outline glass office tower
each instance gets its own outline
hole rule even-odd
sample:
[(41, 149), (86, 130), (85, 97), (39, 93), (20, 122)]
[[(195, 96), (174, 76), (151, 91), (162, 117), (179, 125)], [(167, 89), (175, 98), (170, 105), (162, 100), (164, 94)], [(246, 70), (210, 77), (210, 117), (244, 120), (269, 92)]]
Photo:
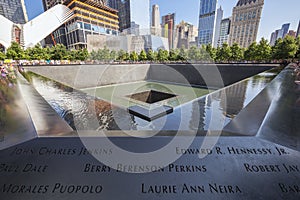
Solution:
[(150, 31), (150, 1), (148, 0), (108, 0), (107, 5), (114, 9), (118, 10), (120, 31), (122, 31), (129, 34), (148, 34)]
[(199, 21), (199, 25), (198, 30), (199, 28), (198, 35), (198, 46), (200, 46), (204, 44), (213, 44), (214, 36), (214, 31), (216, 20), (217, 4), (217, 0), (200, 0), (200, 6)]
[(28, 20), (26, 9), (25, 5), (24, 0), (0, 0), (0, 15), (4, 16), (5, 17), (11, 21), (18, 24), (23, 24), (27, 22)]

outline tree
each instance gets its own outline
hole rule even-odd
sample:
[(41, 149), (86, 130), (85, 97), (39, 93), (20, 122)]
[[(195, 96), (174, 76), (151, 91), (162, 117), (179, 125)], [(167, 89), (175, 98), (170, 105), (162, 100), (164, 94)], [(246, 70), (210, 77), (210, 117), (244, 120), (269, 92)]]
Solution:
[(203, 50), (204, 48), (210, 57), (211, 59), (212, 60), (216, 60), (216, 49), (211, 46), (213, 45), (209, 44), (205, 46), (202, 46)]
[(300, 35), (296, 38), (296, 42), (298, 49), (295, 57), (300, 60)]
[(179, 50), (177, 49), (171, 49), (169, 52), (169, 60), (173, 61), (177, 61), (179, 57)]
[(258, 54), (257, 56), (258, 48), (257, 44), (258, 43), (254, 42), (245, 50), (244, 55), (244, 59), (250, 61), (254, 61), (258, 59)]
[(121, 61), (128, 60), (128, 55), (122, 48), (118, 53), (118, 58), (117, 59)]
[(275, 59), (281, 59), (282, 55), (281, 54), (281, 50), (279, 48), (282, 46), (283, 40), (280, 38), (276, 40), (275, 43), (275, 44), (272, 48), (272, 58)]
[(159, 49), (157, 57), (158, 60), (162, 62), (165, 61), (167, 61), (169, 56), (169, 54), (167, 50)]
[(188, 55), (186, 49), (183, 47), (181, 47), (179, 51), (178, 58), (178, 59), (182, 61), (186, 61), (188, 59)]
[(97, 60), (97, 52), (94, 50), (92, 50), (89, 55), (90, 55), (90, 59), (93, 60)]
[(278, 39), (275, 43), (275, 45), (273, 49), (273, 58), (276, 59), (290, 59), (294, 58), (296, 54), (298, 49), (295, 38), (294, 38), (291, 36), (287, 35), (282, 41), (282, 39)]
[(6, 57), (6, 56), (1, 50), (0, 52), (0, 60), (4, 60)]
[(243, 49), (236, 43), (234, 43), (230, 48), (231, 53), (230, 58), (231, 61), (238, 61), (242, 60), (244, 56), (243, 55)]
[(153, 49), (149, 49), (147, 53), (147, 58), (149, 61), (153, 61), (157, 59), (156, 58), (155, 53), (151, 50)]
[(28, 59), (35, 60), (39, 60), (43, 59), (44, 56), (43, 55), (44, 52), (43, 49), (40, 44), (36, 44), (33, 48), (28, 48), (27, 50), (29, 51), (27, 51), (30, 58)]
[(223, 43), (222, 47), (218, 47), (216, 53), (216, 60), (219, 61), (229, 61), (231, 57), (231, 50), (228, 44), (227, 43)]
[(193, 46), (188, 50), (187, 55), (188, 53), (188, 58), (191, 62), (198, 61), (201, 59), (201, 56), (199, 48), (195, 47), (197, 46)]
[(102, 49), (98, 49), (97, 56), (98, 60), (107, 61), (111, 60), (110, 59), (110, 51), (106, 46)]
[(143, 61), (147, 60), (147, 55), (145, 51), (143, 50), (142, 50), (139, 55), (139, 58), (137, 58), (141, 61)]
[(48, 60), (52, 59), (51, 58), (51, 49), (48, 47), (44, 48), (43, 49), (43, 59)]
[(74, 58), (77, 60), (79, 60), (83, 61), (87, 59), (88, 57), (88, 51), (85, 47), (84, 49), (81, 49), (77, 50), (77, 56)]
[(66, 47), (62, 44), (57, 44), (57, 45), (52, 47), (51, 50), (51, 59), (56, 60), (62, 60), (68, 58), (69, 58), (69, 57)]
[(138, 58), (138, 54), (134, 51), (130, 53), (130, 60), (133, 61), (137, 61), (139, 57)]
[(114, 50), (113, 49), (110, 53), (110, 58), (113, 62), (114, 61), (117, 59), (117, 52)]
[(262, 38), (257, 46), (256, 53), (256, 60), (261, 61), (266, 60), (270, 60), (271, 58), (272, 49), (267, 39)]
[(25, 54), (24, 50), (21, 47), (17, 42), (12, 42), (10, 48), (9, 46), (6, 53), (6, 57), (10, 59), (16, 60), (20, 60), (25, 58), (26, 57)]

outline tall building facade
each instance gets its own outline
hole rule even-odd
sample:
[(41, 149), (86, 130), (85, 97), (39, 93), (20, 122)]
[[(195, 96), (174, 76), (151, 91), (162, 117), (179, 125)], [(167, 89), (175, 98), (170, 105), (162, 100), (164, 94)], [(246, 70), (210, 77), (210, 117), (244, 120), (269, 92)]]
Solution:
[(237, 43), (242, 47), (246, 47), (244, 48), (251, 46), (249, 45), (255, 41), (256, 41), (257, 37), (258, 30), (261, 18), (262, 11), (264, 3), (264, 0), (239, 0), (237, 4), (233, 9), (232, 16), (232, 21), (230, 30), (229, 45), (232, 45), (233, 43)]
[[(63, 4), (68, 0), (43, 0), (43, 4), (44, 10), (47, 10), (58, 4)], [(107, 4), (107, 0), (94, 0), (95, 2), (106, 5)]]
[(281, 29), (276, 30), (273, 32), (272, 32), (270, 40), (270, 45), (273, 46), (275, 45), (276, 40), (281, 39), (279, 38), (283, 39), (289, 32), (290, 23), (285, 23), (287, 24), (283, 24), (281, 28)]
[(272, 32), (270, 40), (270, 45), (273, 46), (274, 46), (277, 39), (279, 30), (275, 30), (277, 31)]
[(174, 39), (175, 33), (174, 35), (175, 29), (175, 13), (171, 13), (173, 14), (167, 14), (169, 15), (162, 16), (162, 36), (168, 38), (169, 46), (170, 49), (174, 48)]
[(289, 30), (290, 24), (291, 23), (286, 23), (285, 25), (284, 23), (279, 31), (277, 38), (277, 39), (281, 38), (282, 39), (286, 36)]
[(218, 47), (220, 47), (225, 43), (229, 44), (228, 43), (228, 42), (230, 31), (231, 18), (226, 18), (221, 21), (220, 30), (219, 38), (217, 44)]
[(124, 32), (126, 34), (148, 34), (150, 29), (150, 0), (107, 0), (107, 5), (112, 8), (118, 11), (119, 21), (119, 25), (120, 31)]
[(199, 14), (198, 39), (198, 46), (209, 44), (213, 44), (214, 43), (215, 29), (216, 23), (217, 5), (217, 1), (219, 0), (200, 0), (200, 10)]
[(155, 27), (160, 27), (160, 15), (159, 6), (157, 5), (153, 5), (152, 8), (152, 26)]
[(101, 34), (110, 35), (118, 35), (119, 25), (118, 14), (117, 10), (111, 8), (106, 5), (106, 1), (100, 0), (44, 0), (44, 8), (48, 9), (57, 4), (62, 3), (72, 10), (74, 14), (72, 18), (62, 26), (54, 32), (51, 36), (47, 38), (48, 42), (54, 43), (60, 43), (64, 45), (71, 49), (87, 48), (87, 35), (97, 35)]
[(151, 28), (151, 34), (159, 36), (161, 36), (161, 32), (160, 15), (159, 6), (157, 5), (153, 5), (152, 7), (152, 11)]
[(0, 0), (0, 15), (4, 16), (5, 17), (11, 21), (17, 24), (23, 24), (27, 22), (28, 20), (25, 4), (24, 0)]
[(196, 44), (196, 38), (198, 34), (198, 31), (196, 27), (186, 22), (182, 21), (181, 23), (176, 26), (175, 37), (174, 44), (174, 48), (179, 48), (183, 47), (187, 49)]
[(218, 9), (217, 10), (216, 19), (214, 31), (214, 35), (213, 46), (216, 47), (218, 46), (218, 40), (220, 36), (221, 20), (222, 22), (223, 16), (223, 11), (221, 7)]

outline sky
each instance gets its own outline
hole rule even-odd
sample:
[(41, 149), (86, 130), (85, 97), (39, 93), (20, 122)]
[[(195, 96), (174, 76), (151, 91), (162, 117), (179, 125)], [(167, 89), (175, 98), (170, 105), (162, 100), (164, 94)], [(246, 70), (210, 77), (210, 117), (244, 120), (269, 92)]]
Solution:
[[(291, 23), (290, 30), (296, 30), (300, 19), (300, 0), (265, 0), (265, 4), (262, 13), (262, 17), (259, 29), (257, 41), (263, 37), (269, 40), (272, 32), (276, 30), (281, 28), (282, 24), (287, 23)], [(183, 20), (191, 23), (196, 26), (198, 26), (198, 20), (200, 0), (151, 0), (151, 5), (158, 4), (160, 8), (160, 14), (165, 15), (169, 13), (176, 13), (176, 24)], [(25, 2), (29, 19), (31, 19), (43, 12), (42, 0), (25, 0)], [(219, 0), (218, 3), (224, 11), (224, 18), (231, 16), (232, 9), (236, 4), (238, 0)]]

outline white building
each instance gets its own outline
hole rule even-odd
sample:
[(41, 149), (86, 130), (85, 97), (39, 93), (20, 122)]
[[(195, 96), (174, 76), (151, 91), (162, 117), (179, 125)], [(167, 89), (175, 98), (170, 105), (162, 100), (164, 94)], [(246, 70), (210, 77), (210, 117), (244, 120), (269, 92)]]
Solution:
[(53, 7), (32, 20), (24, 24), (15, 24), (6, 18), (0, 15), (0, 44), (5, 47), (5, 49), (9, 47), (12, 41), (19, 42), (24, 48), (32, 47), (41, 41), (52, 32), (58, 28), (63, 24), (69, 20), (73, 15), (69, 8), (60, 4)]
[(147, 51), (151, 48), (154, 52), (160, 50), (158, 49), (169, 50), (168, 38), (161, 37), (153, 35), (121, 35), (117, 36), (103, 35), (88, 35), (87, 38), (87, 48), (89, 52), (94, 51), (92, 50), (97, 51), (98, 49), (102, 49), (105, 47), (109, 49), (110, 50), (114, 50), (116, 51), (123, 50), (129, 53), (134, 51), (138, 53), (143, 50)]
[(152, 8), (152, 19), (151, 30), (151, 34), (159, 36), (161, 36), (162, 31), (161, 26), (160, 19), (160, 15), (159, 6), (157, 5), (153, 5)]
[(214, 31), (214, 34), (213, 47), (217, 48), (216, 47), (218, 46), (218, 42), (220, 35), (221, 22), (223, 18), (223, 11), (221, 7), (218, 9), (217, 10), (216, 19)]

